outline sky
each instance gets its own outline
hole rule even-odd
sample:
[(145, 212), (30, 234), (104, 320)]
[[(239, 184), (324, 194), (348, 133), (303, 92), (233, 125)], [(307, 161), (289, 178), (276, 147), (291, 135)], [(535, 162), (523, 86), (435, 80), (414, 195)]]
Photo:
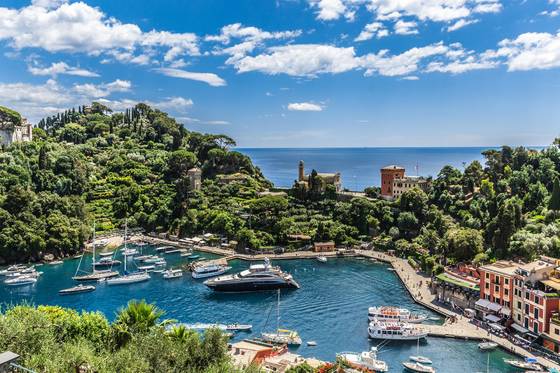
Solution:
[(16, 109), (32, 123), (67, 108), (98, 101), (118, 112), (143, 101), (171, 114), (189, 130), (231, 135), (240, 147), (362, 147), (548, 145), (560, 132), (560, 0), (152, 0), (66, 0), (0, 0), (0, 104)]

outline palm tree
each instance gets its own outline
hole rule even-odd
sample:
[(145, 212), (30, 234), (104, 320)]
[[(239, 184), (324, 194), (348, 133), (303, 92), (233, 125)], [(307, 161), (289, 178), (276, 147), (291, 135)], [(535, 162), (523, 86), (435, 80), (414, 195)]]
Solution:
[(183, 325), (177, 325), (179, 326), (174, 326), (169, 330), (168, 335), (173, 339), (177, 341), (183, 342), (187, 342), (190, 338), (194, 337), (198, 337), (194, 331), (188, 329)]
[(140, 334), (148, 332), (151, 328), (163, 326), (172, 321), (170, 320), (165, 320), (159, 323), (158, 320), (164, 315), (164, 311), (161, 310), (153, 304), (149, 304), (144, 300), (139, 301), (135, 300), (130, 300), (126, 308), (121, 308), (117, 314), (113, 327), (116, 333), (116, 341), (118, 345), (122, 345), (129, 341), (135, 334)]

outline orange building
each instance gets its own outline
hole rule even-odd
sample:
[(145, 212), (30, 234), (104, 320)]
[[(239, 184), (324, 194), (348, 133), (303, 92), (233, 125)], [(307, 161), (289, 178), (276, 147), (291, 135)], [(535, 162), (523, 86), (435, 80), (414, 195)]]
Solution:
[(382, 168), (381, 171), (381, 195), (385, 197), (392, 198), (393, 196), (393, 183), (395, 179), (400, 179), (404, 178), (405, 173), (405, 169), (402, 167), (394, 165), (390, 165)]
[(316, 252), (328, 252), (335, 251), (335, 243), (333, 242), (315, 242), (313, 245), (313, 251)]

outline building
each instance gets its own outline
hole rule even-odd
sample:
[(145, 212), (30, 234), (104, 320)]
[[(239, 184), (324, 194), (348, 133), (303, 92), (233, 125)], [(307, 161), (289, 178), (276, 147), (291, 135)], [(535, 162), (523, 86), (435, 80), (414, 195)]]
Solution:
[(0, 106), (0, 146), (9, 146), (15, 142), (26, 142), (32, 140), (32, 126), (26, 119), (21, 117), (18, 113), (9, 109)]
[(558, 312), (552, 314), (549, 320), (549, 329), (542, 335), (543, 339), (543, 347), (557, 354), (560, 353), (560, 315)]
[(442, 302), (460, 307), (464, 309), (474, 309), (476, 303), (479, 299), (480, 293), (480, 276), (477, 268), (465, 263), (460, 263), (455, 266), (446, 267), (442, 273), (438, 274), (432, 284), (433, 289), (435, 290), (437, 299)]
[(475, 309), (485, 317), (491, 314), (494, 315), (499, 314), (508, 318), (511, 314), (511, 306), (513, 302), (513, 281), (517, 271), (519, 264), (512, 261), (498, 261), (494, 263), (479, 267), (480, 279), (480, 298), (475, 305)]
[[(323, 182), (320, 188), (319, 192), (324, 192), (327, 185), (333, 185), (338, 193), (343, 190), (342, 189), (341, 174), (339, 172), (335, 173), (317, 173), (317, 175)], [(301, 186), (308, 190), (309, 187), (309, 182), (311, 175), (309, 174), (305, 174), (304, 164), (304, 160), (300, 160), (298, 168), (298, 179), (296, 184)]]
[(416, 188), (427, 192), (430, 186), (430, 181), (424, 177), (414, 176), (409, 176), (405, 175), (405, 168), (395, 165), (392, 165), (381, 168), (381, 196), (385, 198), (392, 199), (398, 197), (407, 191)]
[(197, 191), (201, 189), (201, 182), (202, 172), (200, 168), (192, 168), (187, 171), (187, 176), (189, 180), (190, 184), (190, 189), (193, 190), (197, 190)]
[(335, 243), (331, 241), (332, 242), (317, 242), (313, 243), (313, 251), (316, 252), (330, 252), (335, 251)]
[(262, 342), (250, 340), (244, 340), (232, 344), (229, 353), (232, 359), (234, 365), (240, 368), (246, 368), (252, 364), (260, 364), (267, 358), (281, 354), (287, 351), (287, 346), (278, 347)]

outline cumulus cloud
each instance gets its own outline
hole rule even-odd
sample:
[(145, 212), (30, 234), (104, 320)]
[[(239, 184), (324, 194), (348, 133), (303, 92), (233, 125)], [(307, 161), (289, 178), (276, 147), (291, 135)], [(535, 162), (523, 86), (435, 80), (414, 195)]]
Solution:
[(309, 102), (301, 102), (299, 103), (290, 103), (288, 106), (288, 110), (293, 111), (312, 111), (316, 112), (321, 111), (323, 110), (323, 106)]
[(464, 27), (478, 22), (478, 20), (472, 19), (460, 19), (449, 26), (445, 29), (449, 32), (455, 31)]
[(508, 39), (502, 40), (499, 44), (499, 48), (494, 51), (489, 51), (485, 54), (489, 57), (500, 58), (504, 58), (509, 71), (520, 71), (538, 69), (547, 69), (560, 67), (560, 32), (556, 34), (546, 33), (525, 33), (512, 40)]
[(395, 24), (394, 26), (394, 30), (396, 34), (403, 35), (408, 35), (417, 34), (420, 32), (415, 28), (417, 27), (417, 23), (412, 21), (407, 22), (402, 20), (398, 20)]
[(88, 70), (77, 67), (72, 67), (64, 62), (53, 62), (50, 66), (46, 67), (41, 67), (36, 64), (28, 66), (28, 70), (32, 75), (45, 76), (49, 75), (55, 77), (58, 75), (70, 75), (84, 77), (99, 77), (99, 74)]
[(381, 22), (373, 22), (366, 25), (359, 35), (353, 40), (357, 42), (369, 40), (374, 37), (381, 38), (389, 35), (389, 32)]
[(330, 73), (339, 73), (351, 70), (357, 67), (354, 48), (350, 47), (344, 48), (327, 45), (315, 44), (296, 44), (269, 48), (266, 53), (255, 56), (247, 56), (233, 62), (234, 67), (241, 73), (253, 71), (259, 71), (270, 75), (283, 74), (294, 76), (315, 76), (319, 74)]
[(130, 81), (127, 81), (118, 79), (114, 81), (109, 83), (95, 84), (90, 83), (82, 84), (75, 84), (71, 90), (81, 96), (93, 98), (92, 99), (105, 97), (110, 95), (115, 92), (129, 92), (132, 85)]
[(175, 68), (157, 68), (153, 70), (155, 71), (169, 77), (178, 78), (197, 81), (203, 82), (215, 87), (224, 86), (227, 84), (225, 80), (213, 73), (208, 73), (192, 72)]
[(348, 20), (353, 21), (355, 14), (355, 7), (362, 1), (350, 0), (309, 0), (310, 6), (317, 10), (316, 15), (317, 19), (325, 21), (329, 21), (338, 19), (343, 16)]

